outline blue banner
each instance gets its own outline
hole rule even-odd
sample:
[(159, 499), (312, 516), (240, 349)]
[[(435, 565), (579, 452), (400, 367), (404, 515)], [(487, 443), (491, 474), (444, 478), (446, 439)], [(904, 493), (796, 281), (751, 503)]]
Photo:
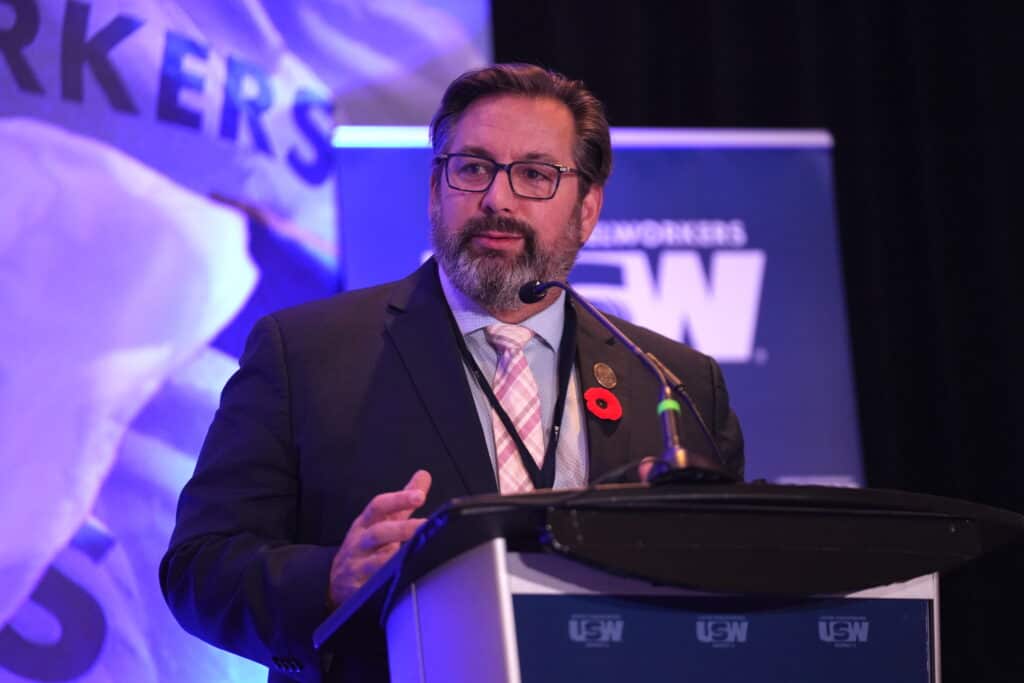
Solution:
[[(794, 483), (860, 485), (862, 470), (836, 228), (831, 169), (831, 137), (819, 131), (759, 132), (613, 129), (614, 169), (606, 189), (603, 216), (569, 279), (581, 292), (609, 312), (696, 347), (720, 360), (747, 440), (747, 477)], [(432, 154), (423, 128), (340, 127), (336, 133), (344, 280), (349, 289), (403, 277), (428, 254), (427, 179)]]

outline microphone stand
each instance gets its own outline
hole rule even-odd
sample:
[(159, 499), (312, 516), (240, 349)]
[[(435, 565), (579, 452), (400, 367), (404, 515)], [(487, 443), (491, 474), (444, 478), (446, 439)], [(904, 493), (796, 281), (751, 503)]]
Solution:
[(706, 423), (692, 398), (687, 391), (682, 380), (651, 352), (646, 352), (646, 356), (659, 367), (671, 387), (687, 406), (690, 412), (695, 419), (715, 457), (719, 462), (725, 465), (724, 459)]

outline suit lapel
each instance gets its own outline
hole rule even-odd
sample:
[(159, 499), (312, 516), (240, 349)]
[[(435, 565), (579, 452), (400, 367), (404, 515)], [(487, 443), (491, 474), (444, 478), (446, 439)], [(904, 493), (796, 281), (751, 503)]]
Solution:
[(436, 263), (431, 259), (413, 275), (401, 284), (388, 304), (393, 314), (387, 326), (387, 330), (431, 419), (436, 427), (469, 494), (493, 493), (498, 490), (471, 392), (465, 378), (465, 371), (453, 337), (454, 331), (446, 301), (437, 276)]
[(631, 435), (636, 422), (634, 388), (632, 379), (635, 375), (637, 360), (585, 311), (577, 311), (578, 325), (578, 362), (581, 390), (584, 394), (588, 389), (599, 386), (594, 369), (596, 364), (603, 363), (614, 371), (617, 381), (611, 392), (617, 397), (623, 408), (622, 418), (618, 421), (602, 420), (586, 409), (584, 400), (584, 416), (587, 432), (589, 460), (589, 478), (591, 482), (613, 469), (643, 455), (634, 454), (631, 450)]

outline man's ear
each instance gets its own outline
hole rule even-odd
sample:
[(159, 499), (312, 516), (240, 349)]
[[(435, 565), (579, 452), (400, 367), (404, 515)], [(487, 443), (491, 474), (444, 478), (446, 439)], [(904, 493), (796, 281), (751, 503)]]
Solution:
[(581, 201), (580, 212), (581, 245), (585, 243), (590, 237), (598, 221), (603, 203), (603, 186), (592, 185)]

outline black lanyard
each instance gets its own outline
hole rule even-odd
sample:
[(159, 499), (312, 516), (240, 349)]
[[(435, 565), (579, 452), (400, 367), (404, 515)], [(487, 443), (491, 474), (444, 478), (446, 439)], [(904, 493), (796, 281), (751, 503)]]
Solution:
[[(558, 392), (550, 431), (542, 467), (538, 468), (534, 459), (520, 437), (510, 418), (494, 394), (489, 381), (484, 376), (468, 348), (453, 316), (451, 321), (454, 328), (456, 340), (464, 361), (484, 393), (492, 408), (515, 443), (524, 467), (536, 489), (548, 489), (554, 487), (556, 454), (569, 381), (574, 362), (576, 319), (574, 308), (566, 303), (564, 327), (558, 353)], [(497, 435), (494, 436), (495, 450), (497, 458)], [(500, 352), (498, 358), (500, 363)]]

